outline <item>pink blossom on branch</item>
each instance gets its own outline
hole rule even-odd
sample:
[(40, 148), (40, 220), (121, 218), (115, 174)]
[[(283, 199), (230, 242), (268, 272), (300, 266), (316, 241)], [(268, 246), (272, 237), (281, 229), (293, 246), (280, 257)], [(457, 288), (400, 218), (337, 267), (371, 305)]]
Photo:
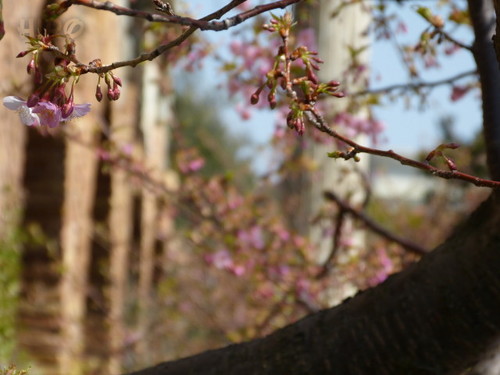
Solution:
[(29, 103), (21, 98), (14, 96), (8, 96), (3, 99), (3, 105), (7, 108), (18, 112), (21, 121), (24, 125), (31, 126), (47, 126), (51, 128), (58, 127), (60, 124), (77, 117), (81, 117), (87, 114), (90, 110), (90, 104), (72, 104), (72, 108), (71, 111), (65, 111), (59, 106), (49, 101), (41, 100), (32, 105), (34, 103)]

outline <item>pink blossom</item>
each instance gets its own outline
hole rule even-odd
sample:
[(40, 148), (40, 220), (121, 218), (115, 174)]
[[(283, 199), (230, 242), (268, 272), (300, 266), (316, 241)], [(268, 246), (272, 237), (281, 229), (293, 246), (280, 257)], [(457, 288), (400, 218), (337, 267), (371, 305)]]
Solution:
[(216, 268), (221, 269), (227, 269), (233, 266), (234, 264), (232, 259), (231, 256), (228, 251), (224, 249), (225, 250), (220, 250), (212, 254), (210, 254), (206, 256), (205, 257), (206, 262), (215, 266)]
[(250, 246), (260, 250), (264, 248), (264, 240), (261, 228), (257, 226), (254, 226), (248, 230), (239, 230), (237, 235), (240, 245), (245, 246)]
[(204, 166), (205, 162), (205, 160), (201, 158), (196, 158), (198, 159), (192, 160), (193, 161), (189, 162), (188, 167), (190, 171), (194, 172), (200, 169)]
[(58, 127), (62, 119), (61, 108), (51, 102), (39, 102), (33, 109), (33, 113), (35, 113), (39, 116), (41, 124), (46, 125), (51, 128)]
[(20, 119), (22, 123), (28, 126), (40, 126), (40, 120), (38, 115), (34, 114), (32, 108), (28, 107), (26, 101), (18, 97), (14, 96), (8, 96), (3, 99), (3, 103), (5, 107), (11, 110), (18, 111)]
[(60, 123), (65, 122), (77, 117), (81, 117), (87, 114), (90, 110), (90, 104), (72, 104), (72, 111), (64, 111), (68, 114), (63, 115), (61, 107), (49, 101), (43, 100), (35, 102), (29, 104), (35, 104), (31, 106), (28, 105), (27, 101), (15, 96), (8, 96), (3, 99), (3, 103), (5, 107), (11, 110), (18, 111), (22, 123), (28, 126), (47, 126), (51, 128), (58, 127)]

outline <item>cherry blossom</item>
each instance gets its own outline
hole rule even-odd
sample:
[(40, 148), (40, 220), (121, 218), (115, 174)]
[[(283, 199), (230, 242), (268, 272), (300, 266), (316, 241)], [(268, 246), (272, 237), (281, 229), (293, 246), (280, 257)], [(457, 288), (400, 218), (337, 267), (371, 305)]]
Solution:
[(47, 126), (51, 128), (57, 127), (61, 124), (74, 118), (81, 117), (87, 114), (90, 110), (90, 103), (80, 104), (75, 104), (71, 103), (71, 109), (63, 111), (61, 107), (49, 101), (41, 100), (32, 105), (23, 99), (16, 96), (8, 96), (3, 99), (3, 103), (5, 107), (11, 110), (18, 111), (21, 122), (28, 126)]

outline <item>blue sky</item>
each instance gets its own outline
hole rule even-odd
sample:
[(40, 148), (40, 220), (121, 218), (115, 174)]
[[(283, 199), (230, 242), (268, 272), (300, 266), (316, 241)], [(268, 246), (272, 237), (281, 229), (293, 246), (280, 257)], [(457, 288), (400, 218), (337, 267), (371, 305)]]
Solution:
[[(391, 148), (398, 152), (409, 154), (422, 149), (430, 150), (438, 145), (440, 133), (436, 124), (442, 116), (451, 115), (455, 120), (455, 130), (458, 137), (457, 141), (470, 138), (479, 130), (481, 123), (480, 102), (477, 91), (467, 95), (461, 100), (454, 103), (450, 101), (451, 87), (436, 87), (424, 108), (419, 109), (417, 104), (411, 109), (406, 108), (402, 100), (387, 104), (375, 110), (375, 115), (387, 125), (381, 139), (380, 148)], [(399, 57), (389, 42), (373, 42), (371, 50), (372, 87), (384, 87), (388, 85), (404, 83), (407, 79), (407, 74), (403, 68)], [(249, 121), (242, 121), (233, 108), (224, 109), (224, 117), (232, 132), (252, 140), (258, 144), (266, 144), (274, 131), (274, 116), (270, 111), (254, 112), (254, 116)], [(422, 77), (426, 82), (445, 78), (475, 68), (471, 54), (463, 50), (448, 58), (441, 59), (441, 68), (423, 72)], [(403, 17), (408, 27), (407, 40), (416, 41), (420, 32), (426, 27), (426, 23), (411, 9), (400, 7), (394, 3), (392, 7)], [(202, 16), (226, 3), (226, 0), (190, 0), (189, 4), (195, 16)], [(214, 70), (218, 65), (208, 60), (200, 73), (207, 90), (216, 86)], [(208, 36), (218, 43), (228, 42), (231, 38), (231, 31), (217, 33), (209, 32)], [(470, 44), (472, 35), (459, 30), (458, 39)], [(412, 1), (412, 6), (424, 5), (429, 6), (436, 1)], [(248, 98), (240, 98), (241, 103), (248, 104)], [(342, 81), (341, 76), (335, 79)]]

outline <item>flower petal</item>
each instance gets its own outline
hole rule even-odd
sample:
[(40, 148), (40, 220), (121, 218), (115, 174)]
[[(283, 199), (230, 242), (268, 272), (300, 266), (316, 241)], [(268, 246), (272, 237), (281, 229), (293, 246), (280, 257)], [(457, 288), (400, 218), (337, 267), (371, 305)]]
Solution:
[(21, 109), (22, 106), (26, 106), (26, 101), (19, 97), (15, 96), (8, 96), (3, 99), (3, 105), (7, 108), (11, 110), (17, 110)]
[(62, 119), (61, 116), (61, 111), (60, 107), (55, 104), (51, 102), (45, 101), (39, 102), (34, 108), (32, 112), (38, 114), (40, 121), (41, 125), (45, 125), (52, 128), (59, 126)]
[(91, 103), (86, 103), (84, 104), (77, 104), (74, 106), (74, 110), (72, 114), (68, 117), (69, 119), (77, 117), (81, 117), (85, 115), (90, 112)]
[(38, 115), (32, 113), (32, 110), (26, 106), (22, 106), (19, 110), (19, 116), (22, 123), (28, 126), (38, 126), (40, 125), (40, 121)]

